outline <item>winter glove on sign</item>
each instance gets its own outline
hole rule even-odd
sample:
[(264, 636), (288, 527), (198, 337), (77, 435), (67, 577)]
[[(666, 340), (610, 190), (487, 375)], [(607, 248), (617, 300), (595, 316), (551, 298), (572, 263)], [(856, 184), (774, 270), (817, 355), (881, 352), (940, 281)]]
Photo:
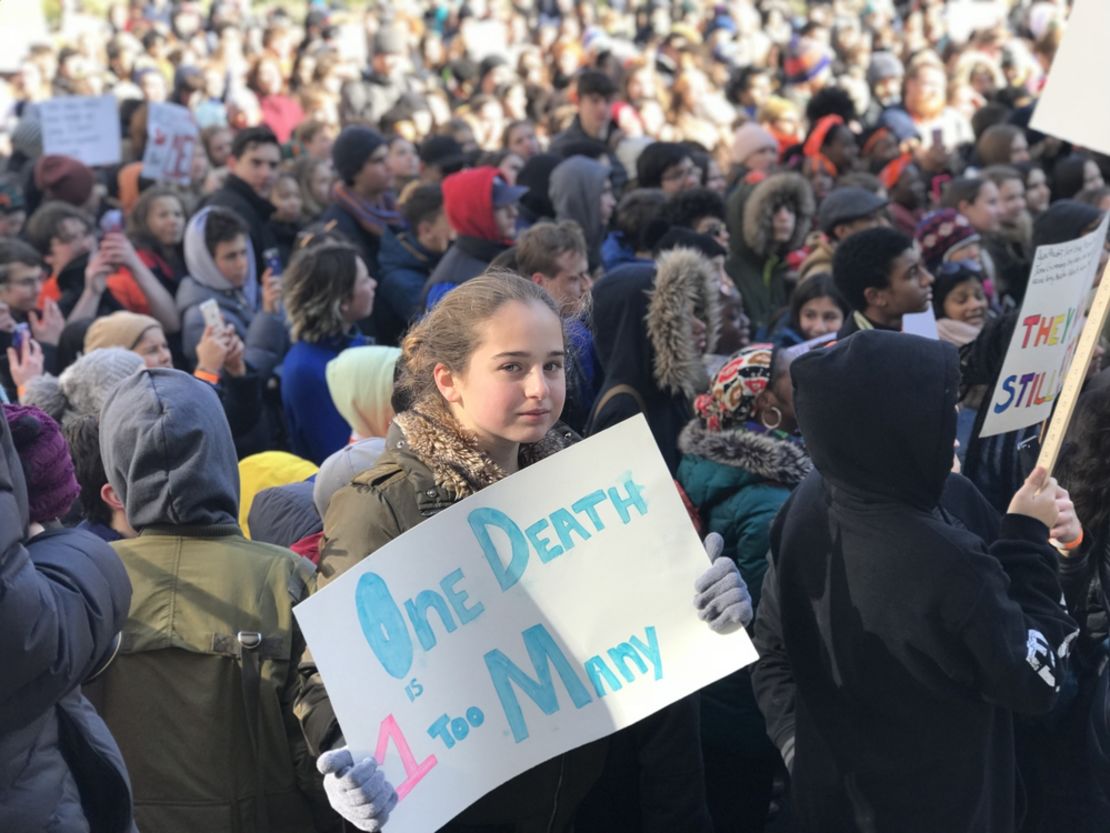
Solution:
[(332, 808), (357, 829), (374, 833), (381, 830), (398, 801), (398, 796), (372, 756), (365, 758), (356, 765), (348, 748), (344, 746), (324, 753), (317, 759), (317, 768), (324, 777), (323, 784)]
[(724, 544), (723, 538), (714, 531), (705, 538), (704, 545), (712, 565), (695, 581), (695, 605), (700, 619), (707, 622), (712, 630), (719, 633), (727, 633), (739, 626), (747, 626), (753, 619), (752, 601), (747, 587), (734, 561), (722, 555)]

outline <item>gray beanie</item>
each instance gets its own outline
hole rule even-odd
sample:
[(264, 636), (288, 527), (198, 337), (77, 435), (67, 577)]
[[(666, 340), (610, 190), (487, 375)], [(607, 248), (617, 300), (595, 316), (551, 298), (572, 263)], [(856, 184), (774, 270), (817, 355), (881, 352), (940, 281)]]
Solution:
[(346, 446), (328, 457), (321, 466), (316, 476), (313, 491), (313, 500), (321, 518), (325, 517), (328, 506), (334, 493), (351, 482), (358, 474), (373, 467), (385, 449), (385, 440), (381, 438), (370, 438)]
[(37, 159), (43, 155), (43, 135), (40, 117), (37, 109), (29, 106), (25, 111), (23, 116), (14, 128), (11, 135), (11, 142), (13, 150), (20, 152), (25, 156), (32, 159)]
[(889, 52), (880, 51), (872, 54), (871, 61), (867, 71), (867, 82), (872, 87), (881, 81), (890, 78), (902, 78), (906, 72), (903, 64), (896, 56)]
[(103, 403), (117, 384), (145, 366), (142, 357), (119, 346), (94, 350), (78, 359), (57, 378), (48, 374), (39, 377), (28, 383), (24, 402), (39, 407), (64, 427), (77, 418), (84, 416), (98, 416)]

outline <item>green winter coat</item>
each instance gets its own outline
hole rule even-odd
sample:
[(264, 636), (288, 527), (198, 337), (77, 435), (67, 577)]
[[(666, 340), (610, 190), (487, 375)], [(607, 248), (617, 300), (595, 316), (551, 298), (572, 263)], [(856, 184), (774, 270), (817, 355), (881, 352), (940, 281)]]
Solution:
[[(800, 444), (742, 428), (710, 432), (694, 419), (684, 429), (678, 441), (683, 455), (676, 476), (700, 515), (706, 532), (718, 532), (725, 541), (725, 553), (736, 562), (752, 596), (754, 606), (758, 604), (769, 548), (769, 534), (773, 519), (793, 489), (808, 473), (812, 465)], [(748, 669), (730, 675), (702, 691), (702, 740), (707, 747), (754, 750), (768, 744), (764, 722), (753, 695)]]

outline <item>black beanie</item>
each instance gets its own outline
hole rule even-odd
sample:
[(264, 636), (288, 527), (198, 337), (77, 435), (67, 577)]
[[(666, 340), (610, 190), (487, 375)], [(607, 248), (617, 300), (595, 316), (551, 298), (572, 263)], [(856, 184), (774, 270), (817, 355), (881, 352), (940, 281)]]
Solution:
[(661, 187), (663, 176), (667, 169), (681, 163), (684, 158), (691, 156), (690, 150), (683, 144), (670, 142), (654, 142), (646, 147), (641, 153), (637, 160), (637, 186), (643, 188), (656, 188)]
[(367, 127), (358, 125), (344, 127), (333, 144), (332, 155), (336, 173), (343, 182), (350, 186), (371, 155), (386, 141), (382, 135)]

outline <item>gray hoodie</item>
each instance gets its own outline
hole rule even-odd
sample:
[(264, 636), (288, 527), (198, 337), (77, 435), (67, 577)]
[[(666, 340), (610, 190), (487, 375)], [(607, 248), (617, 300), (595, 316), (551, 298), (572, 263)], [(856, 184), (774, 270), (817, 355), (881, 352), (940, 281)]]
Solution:
[(182, 317), (182, 336), (185, 355), (192, 362), (196, 363), (196, 346), (204, 334), (205, 322), (199, 305), (209, 299), (216, 299), (225, 322), (232, 325), (244, 343), (246, 363), (265, 380), (281, 361), (289, 345), (288, 336), (282, 317), (261, 311), (253, 252), (249, 245), (250, 268), (243, 289), (236, 289), (220, 273), (204, 242), (204, 232), (207, 214), (212, 209), (203, 209), (191, 219), (185, 231), (184, 248), (189, 275), (182, 279), (176, 294), (176, 305)]
[(106, 401), (100, 413), (100, 447), (107, 479), (123, 502), (129, 522), (138, 531), (154, 526), (189, 527), (221, 525), (237, 526), (239, 483), (235, 447), (220, 401), (210, 386), (177, 369), (144, 369), (121, 382)]
[(602, 224), (600, 210), (601, 194), (610, 173), (609, 169), (601, 163), (583, 156), (572, 156), (558, 165), (552, 172), (549, 188), (549, 195), (556, 212), (557, 221), (572, 220), (580, 225), (586, 241), (590, 268), (600, 263), (600, 248), (606, 232)]

